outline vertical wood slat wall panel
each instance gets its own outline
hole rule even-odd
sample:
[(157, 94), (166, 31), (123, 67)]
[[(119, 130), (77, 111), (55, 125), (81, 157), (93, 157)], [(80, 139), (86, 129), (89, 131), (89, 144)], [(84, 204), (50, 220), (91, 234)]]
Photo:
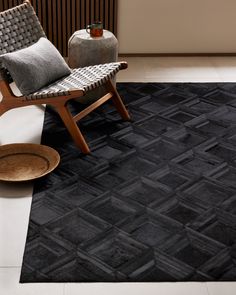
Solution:
[(66, 21), (67, 15), (66, 2), (71, 0), (61, 0), (61, 11), (62, 27), (62, 51), (63, 53), (66, 52), (67, 48), (67, 42), (64, 41), (68, 39), (67, 36), (67, 30), (66, 26), (67, 22)]
[(80, 18), (79, 16), (80, 20), (80, 26), (81, 28), (85, 26), (84, 25), (86, 22), (86, 8), (85, 1), (87, 0), (80, 0)]
[(53, 44), (54, 43), (57, 48), (58, 46), (58, 41), (57, 26), (57, 13), (55, 13), (57, 10), (57, 0), (52, 0), (52, 16), (54, 15), (52, 23), (53, 40)]
[[(107, 16), (107, 15), (109, 12), (109, 0), (105, 0), (105, 6), (103, 7), (105, 19), (105, 24), (104, 22), (105, 27), (109, 27), (109, 20)], [(105, 8), (106, 6), (106, 10)]]
[[(95, 21), (102, 21), (105, 29), (112, 31), (116, 36), (117, 32), (117, 10), (118, 0), (30, 0), (48, 37), (64, 56), (67, 56), (67, 48), (68, 40), (74, 31), (85, 28), (89, 24)], [(0, 11), (6, 10), (14, 6), (21, 4), (24, 0), (0, 0)]]
[(76, 18), (75, 13), (72, 12), (76, 11), (76, 1), (72, 1), (71, 6), (72, 15), (71, 18), (71, 30), (73, 33), (76, 29)]
[[(48, 38), (53, 41), (54, 41), (53, 38), (53, 34), (52, 36), (53, 30), (53, 24), (52, 20), (53, 22), (52, 9), (52, 0), (47, 0), (47, 12), (46, 16), (47, 20), (48, 34)], [(51, 22), (49, 25), (49, 21)]]
[(58, 12), (56, 13), (57, 17), (57, 31), (58, 45), (57, 47), (61, 53), (63, 53), (62, 44), (63, 40), (62, 42), (62, 27), (61, 10), (61, 0), (57, 0), (56, 3), (57, 1), (57, 9), (54, 11)]

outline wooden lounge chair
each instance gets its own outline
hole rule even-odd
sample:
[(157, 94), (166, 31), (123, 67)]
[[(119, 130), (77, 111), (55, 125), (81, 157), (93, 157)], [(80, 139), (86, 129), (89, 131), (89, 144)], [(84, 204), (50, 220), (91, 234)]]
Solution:
[[(0, 103), (0, 116), (7, 111), (11, 109), (31, 105), (37, 105), (44, 104), (52, 106), (59, 114), (76, 145), (80, 148), (83, 153), (88, 154), (90, 150), (77, 124), (77, 122), (101, 105), (111, 99), (120, 115), (125, 120), (129, 120), (130, 117), (116, 89), (112, 84), (111, 80), (118, 71), (127, 68), (127, 62), (115, 62), (87, 67), (83, 68), (73, 69), (71, 74), (36, 92), (26, 96), (15, 96), (10, 87), (11, 78), (6, 68), (0, 63), (0, 90), (3, 97)], [(0, 13), (0, 54), (3, 54), (25, 48), (37, 42), (42, 37), (46, 37), (42, 27), (38, 19), (32, 6), (28, 0), (25, 0), (22, 4)], [(72, 99), (77, 99), (83, 96), (89, 91), (102, 85), (104, 85), (107, 92), (103, 97), (99, 98), (75, 116), (72, 116), (67, 106), (68, 101)]]

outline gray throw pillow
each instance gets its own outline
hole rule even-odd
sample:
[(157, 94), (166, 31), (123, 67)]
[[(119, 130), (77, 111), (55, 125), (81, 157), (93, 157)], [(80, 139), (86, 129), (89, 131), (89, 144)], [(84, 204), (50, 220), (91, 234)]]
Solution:
[(19, 89), (23, 95), (27, 95), (35, 92), (41, 88), (71, 73), (70, 69), (59, 52), (50, 41), (46, 38), (42, 37), (34, 44), (26, 48), (10, 53), (5, 54), (0, 56), (0, 60), (2, 61), (4, 67), (8, 70), (16, 84)]

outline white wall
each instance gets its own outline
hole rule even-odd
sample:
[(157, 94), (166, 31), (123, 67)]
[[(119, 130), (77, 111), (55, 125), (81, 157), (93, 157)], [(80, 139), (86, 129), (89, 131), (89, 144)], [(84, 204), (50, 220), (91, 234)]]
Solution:
[(119, 11), (118, 14), (118, 36), (120, 47), (120, 53), (225, 53), (236, 52), (236, 0), (118, 0)]

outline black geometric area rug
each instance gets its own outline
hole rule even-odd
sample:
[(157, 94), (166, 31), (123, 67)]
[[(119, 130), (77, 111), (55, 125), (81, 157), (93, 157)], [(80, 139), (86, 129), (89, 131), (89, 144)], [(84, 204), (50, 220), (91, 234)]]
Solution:
[[(60, 166), (51, 174), (37, 181), (35, 185), (21, 276), (21, 282), (140, 282), (181, 281), (236, 281), (236, 83), (122, 83), (117, 86), (132, 116), (132, 122), (123, 122), (112, 106), (107, 104), (81, 121), (82, 131), (88, 141), (92, 151), (91, 155), (84, 155), (77, 149), (56, 113), (47, 108), (42, 137), (42, 143), (51, 146), (60, 152), (61, 158)], [(81, 105), (76, 101), (71, 105), (71, 109), (80, 109)]]

